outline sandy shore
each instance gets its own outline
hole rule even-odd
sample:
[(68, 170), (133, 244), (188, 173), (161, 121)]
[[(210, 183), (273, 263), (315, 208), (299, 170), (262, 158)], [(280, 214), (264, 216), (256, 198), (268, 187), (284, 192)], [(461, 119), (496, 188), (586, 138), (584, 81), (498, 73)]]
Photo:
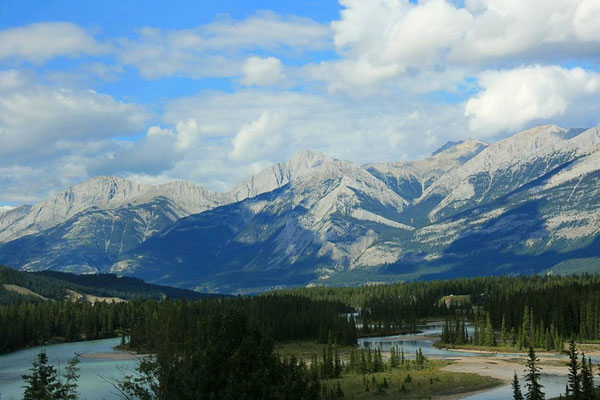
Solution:
[(441, 340), (441, 336), (439, 335), (414, 335), (410, 336), (402, 336), (402, 340), (411, 341), (422, 341), (420, 340), (428, 341), (432, 341), (436, 342)]
[[(455, 357), (446, 359), (452, 363), (442, 369), (452, 372), (460, 372), (469, 373), (492, 377), (500, 379), (506, 382), (510, 382), (513, 377), (515, 371), (520, 374), (525, 368), (526, 357), (522, 357), (514, 358), (496, 357), (492, 359), (488, 357)], [(563, 366), (555, 363), (545, 364), (544, 359), (540, 359), (540, 365), (543, 374), (564, 376), (568, 373), (566, 364)], [(547, 360), (551, 362), (555, 360)]]
[[(473, 353), (492, 354), (504, 354), (517, 357), (527, 357), (527, 352), (519, 352), (501, 351), (503, 350), (498, 351), (494, 351), (474, 349), (460, 349), (448, 347), (443, 347), (443, 349), (455, 352)], [(541, 352), (536, 352), (536, 354), (539, 358), (550, 357), (554, 357), (560, 354), (556, 353), (548, 352), (543, 352), (539, 351)]]
[(124, 351), (116, 351), (112, 352), (105, 352), (87, 353), (81, 354), (81, 358), (94, 359), (100, 359), (121, 360), (136, 360), (148, 356), (148, 354), (140, 354), (132, 352)]

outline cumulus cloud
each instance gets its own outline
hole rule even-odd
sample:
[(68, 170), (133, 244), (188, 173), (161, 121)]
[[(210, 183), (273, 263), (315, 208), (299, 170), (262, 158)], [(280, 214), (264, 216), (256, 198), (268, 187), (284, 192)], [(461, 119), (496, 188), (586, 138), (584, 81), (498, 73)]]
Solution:
[(481, 74), (478, 78), (482, 91), (466, 102), (465, 114), (470, 120), (470, 129), (477, 132), (481, 136), (491, 136), (503, 131), (516, 131), (532, 121), (560, 121), (565, 114), (569, 119), (580, 122), (576, 126), (586, 123), (597, 124), (599, 119), (589, 120), (590, 115), (596, 115), (600, 109), (600, 74), (578, 68), (568, 69), (555, 66), (541, 66), (537, 65), (512, 70), (488, 71)]
[(28, 85), (14, 90), (2, 91), (0, 98), (0, 153), (4, 156), (15, 156), (19, 152), (29, 152), (35, 148), (39, 154), (52, 151), (70, 141), (85, 141), (135, 133), (144, 128), (149, 114), (139, 105), (118, 101), (108, 95), (88, 90), (73, 90), (49, 87), (42, 85)]
[(23, 87), (28, 84), (29, 80), (21, 71), (14, 69), (10, 69), (8, 70), (0, 70), (0, 93), (14, 90)]
[(347, 86), (371, 85), (389, 81), (405, 74), (413, 74), (424, 71), (437, 71), (459, 67), (474, 72), (485, 68), (515, 66), (525, 63), (542, 63), (551, 62), (561, 57), (582, 58), (595, 58), (600, 50), (600, 35), (596, 15), (600, 14), (598, 2), (594, 0), (534, 0), (522, 2), (510, 0), (468, 0), (464, 2), (464, 7), (446, 0), (430, 0), (413, 3), (407, 0), (340, 0), (343, 7), (339, 20), (332, 23), (336, 48), (342, 58), (337, 61), (329, 61), (325, 63), (330, 76), (336, 77), (329, 89), (343, 89)]
[(278, 115), (266, 111), (256, 120), (244, 125), (233, 139), (232, 144), (233, 148), (230, 154), (232, 160), (239, 161), (253, 161), (261, 159), (267, 155), (271, 155), (274, 150), (278, 150), (282, 146), (283, 135), (280, 131), (284, 126), (285, 121)]
[(4, 30), (0, 30), (0, 60), (12, 59), (30, 61), (36, 63), (42, 63), (55, 57), (65, 56), (97, 55), (107, 51), (106, 46), (99, 43), (79, 26), (68, 22), (44, 22)]
[[(190, 29), (141, 28), (128, 37), (106, 39), (110, 46), (99, 43), (82, 28), (68, 23), (43, 23), (0, 31), (0, 150), (5, 165), (0, 166), (0, 203), (31, 202), (91, 176), (114, 174), (150, 182), (187, 179), (224, 192), (245, 177), (274, 162), (283, 161), (301, 149), (308, 148), (360, 163), (420, 158), (448, 140), (501, 137), (537, 123), (553, 122), (567, 127), (599, 125), (600, 97), (598, 66), (600, 50), (600, 3), (596, 0), (418, 0), (343, 0), (339, 19), (328, 25), (306, 18), (259, 12), (242, 19), (218, 18), (213, 22)], [(123, 85), (118, 80), (124, 74), (143, 79), (164, 80), (147, 86), (148, 93), (168, 85), (170, 77), (177, 77), (177, 83), (210, 77), (229, 78), (226, 91), (202, 90), (182, 98), (169, 98), (171, 93), (157, 95), (163, 100), (149, 106), (158, 113), (150, 116), (144, 106), (86, 89), (100, 81), (111, 81), (102, 88), (116, 88), (121, 94), (137, 96), (138, 85)], [(61, 56), (82, 57), (68, 67), (41, 68), (39, 64)], [(189, 88), (202, 87), (202, 83), (194, 82)], [(571, 66), (586, 65), (587, 70)]]
[(196, 121), (204, 136), (226, 148), (230, 160), (243, 164), (259, 160), (268, 162), (281, 161), (304, 148), (322, 151), (335, 157), (363, 162), (374, 161), (374, 153), (381, 160), (398, 160), (406, 158), (409, 151), (416, 156), (430, 151), (429, 147), (453, 138), (461, 138), (466, 128), (461, 106), (442, 106), (419, 104), (392, 98), (371, 99), (365, 102), (357, 102), (341, 97), (302, 93), (255, 90), (244, 90), (232, 94), (215, 92), (173, 101), (166, 105), (165, 123), (172, 124), (191, 118)]
[(260, 58), (262, 57), (249, 57), (244, 64), (242, 68), (243, 76), (241, 80), (241, 84), (248, 86), (254, 85), (261, 86), (272, 86), (278, 84), (285, 78), (282, 72), (283, 67), (281, 62), (278, 58), (272, 57)]
[(210, 23), (193, 29), (179, 30), (164, 30), (152, 28), (144, 28), (139, 30), (137, 39), (121, 39), (118, 57), (125, 64), (135, 66), (144, 77), (155, 79), (167, 76), (183, 76), (198, 78), (209, 76), (220, 77), (234, 77), (242, 74), (242, 66), (246, 58), (243, 53), (249, 51), (258, 50), (289, 53), (322, 50), (331, 47), (329, 28), (310, 19), (294, 16), (283, 16), (268, 12), (260, 12), (242, 20), (234, 20), (227, 18), (222, 18)]

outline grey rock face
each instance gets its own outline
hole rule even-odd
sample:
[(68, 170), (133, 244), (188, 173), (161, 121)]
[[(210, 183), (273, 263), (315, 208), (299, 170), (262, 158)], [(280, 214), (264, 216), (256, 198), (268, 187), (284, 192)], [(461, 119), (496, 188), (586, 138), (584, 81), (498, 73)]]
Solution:
[(568, 130), (552, 125), (536, 127), (490, 145), (473, 140), (447, 145), (423, 161), (359, 165), (306, 150), (243, 181), (228, 193), (218, 194), (190, 183), (176, 182), (163, 185), (141, 185), (117, 178), (98, 178), (70, 188), (42, 204), (25, 206), (0, 214), (0, 261), (18, 268), (70, 270), (80, 272), (107, 271), (135, 275), (154, 282), (222, 292), (253, 292), (291, 285), (336, 285), (381, 281), (491, 274), (535, 273), (582, 259), (588, 266), (600, 259), (600, 129)]

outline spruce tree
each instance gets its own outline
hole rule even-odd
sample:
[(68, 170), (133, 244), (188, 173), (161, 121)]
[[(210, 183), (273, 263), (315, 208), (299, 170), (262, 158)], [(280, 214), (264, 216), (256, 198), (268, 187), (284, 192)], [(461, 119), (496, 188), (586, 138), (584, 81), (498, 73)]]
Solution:
[(398, 359), (397, 354), (395, 348), (395, 346), (392, 346), (390, 352), (390, 367), (393, 368), (397, 368), (398, 366)]
[(64, 377), (64, 381), (59, 382), (59, 386), (56, 392), (55, 397), (56, 399), (67, 400), (77, 400), (77, 393), (79, 374), (79, 369), (78, 365), (80, 361), (78, 357), (80, 355), (76, 355), (75, 357), (70, 360), (66, 368)]
[(582, 398), (586, 400), (592, 400), (596, 399), (591, 359), (586, 360), (585, 354), (582, 352), (581, 370), (582, 394)]
[(48, 364), (48, 358), (44, 350), (36, 355), (36, 359), (34, 360), (30, 369), (32, 375), (23, 375), (21, 378), (27, 382), (25, 388), (23, 400), (52, 400), (56, 398), (55, 394), (60, 385), (57, 379), (57, 371), (53, 366)]
[(337, 344), (334, 348), (334, 377), (337, 378), (341, 377), (342, 371), (342, 366), (337, 347)]
[(491, 316), (489, 312), (488, 312), (486, 316), (486, 325), (485, 330), (484, 345), (487, 346), (496, 346), (495, 334), (494, 331), (491, 320)]
[(361, 349), (360, 364), (360, 370), (362, 374), (369, 372), (368, 370), (368, 366), (365, 354), (365, 348)]
[(420, 366), (423, 366), (426, 360), (426, 358), (423, 353), (421, 348), (420, 346), (417, 353), (418, 357), (418, 362)]
[(378, 348), (375, 353), (374, 357), (373, 366), (373, 372), (380, 372), (384, 370), (383, 359), (382, 360), (381, 348)]
[(400, 360), (402, 366), (403, 365), (405, 364), (405, 356), (404, 351), (402, 346), (401, 351), (401, 356)]
[(519, 381), (518, 377), (516, 372), (515, 371), (513, 380), (511, 386), (513, 390), (513, 399), (516, 400), (524, 400)]
[(537, 365), (538, 359), (532, 346), (531, 348), (530, 346), (528, 354), (529, 357), (526, 364), (528, 373), (526, 377), (528, 392), (525, 397), (528, 400), (545, 400), (545, 395), (542, 391), (543, 385), (540, 384), (540, 369)]
[(571, 395), (574, 399), (578, 400), (582, 398), (581, 381), (581, 376), (579, 372), (580, 364), (579, 366), (578, 356), (574, 340), (572, 339), (569, 345), (569, 362), (568, 364), (569, 368), (568, 379), (569, 391)]

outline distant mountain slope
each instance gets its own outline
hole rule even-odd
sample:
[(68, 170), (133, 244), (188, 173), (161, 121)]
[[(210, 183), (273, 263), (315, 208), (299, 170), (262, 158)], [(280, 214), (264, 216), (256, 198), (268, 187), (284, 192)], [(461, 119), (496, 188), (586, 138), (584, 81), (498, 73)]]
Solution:
[(18, 298), (13, 295), (14, 291), (8, 291), (3, 285), (26, 289), (20, 293), (33, 300), (47, 299), (58, 301), (64, 300), (68, 295), (68, 291), (73, 291), (90, 295), (121, 298), (127, 300), (138, 298), (145, 298), (160, 299), (165, 297), (194, 299), (211, 296), (184, 289), (148, 284), (139, 279), (130, 277), (119, 277), (111, 274), (89, 275), (77, 275), (53, 271), (45, 271), (37, 273), (22, 272), (0, 265), (0, 302)]
[(365, 165), (366, 169), (374, 175), (383, 181), (401, 196), (406, 199), (411, 201), (417, 199), (435, 182), (442, 176), (455, 169), (474, 157), (487, 147), (487, 144), (479, 141), (470, 140), (465, 142), (447, 144), (433, 153), (432, 156), (423, 160), (395, 163), (376, 163)]
[[(110, 272), (141, 277), (150, 281), (209, 291), (232, 292), (256, 292), (284, 286), (356, 284), (373, 281), (494, 274), (535, 273), (559, 266), (562, 274), (572, 260), (582, 259), (589, 270), (600, 257), (600, 129), (567, 129), (545, 124), (489, 145), (475, 140), (447, 144), (424, 160), (398, 163), (374, 163), (363, 166), (304, 150), (285, 162), (274, 165), (243, 181), (229, 193), (217, 194), (181, 182), (148, 188), (126, 183), (109, 199), (112, 186), (99, 179), (100, 188), (85, 190), (89, 204), (96, 204), (70, 215), (56, 198), (48, 203), (51, 210), (62, 210), (51, 227), (41, 229), (43, 218), (37, 219), (36, 232), (0, 244), (0, 261), (24, 270), (63, 270), (79, 272)], [(26, 207), (8, 212), (31, 218), (36, 214)], [(74, 201), (73, 210), (81, 208), (80, 201)], [(39, 215), (53, 214), (41, 207)]]
[(101, 210), (109, 210), (121, 207), (127, 204), (143, 204), (149, 202), (158, 197), (164, 197), (170, 199), (175, 206), (174, 211), (180, 217), (203, 211), (210, 208), (230, 202), (228, 196), (212, 192), (192, 183), (184, 182), (173, 182), (161, 185), (149, 185), (139, 184), (132, 181), (114, 177), (99, 177), (74, 186), (60, 193), (47, 201), (34, 205), (25, 205), (0, 214), (0, 242), (10, 241), (26, 235), (38, 233), (62, 223), (83, 211), (93, 208)]
[(428, 215), (432, 221), (491, 201), (543, 176), (559, 166), (591, 151), (600, 145), (600, 134), (597, 128), (591, 129), (582, 133), (581, 130), (568, 130), (552, 125), (546, 125), (522, 132), (486, 147), (478, 155), (442, 177), (427, 189), (417, 203), (437, 198), (441, 200)]
[[(227, 286), (227, 279), (248, 279), (252, 291), (269, 289), (293, 280), (297, 284), (344, 269), (358, 257), (375, 239), (379, 230), (393, 229), (410, 231), (412, 228), (396, 221), (407, 202), (378, 179), (359, 166), (352, 163), (321, 157), (322, 162), (277, 190), (253, 198), (182, 219), (174, 225), (125, 255), (111, 268), (112, 272), (134, 274), (154, 281), (190, 287), (188, 282), (200, 282), (211, 274), (220, 274), (218, 287)], [(206, 290), (214, 286), (205, 284), (191, 286)]]
[(286, 162), (276, 164), (263, 170), (257, 174), (250, 177), (244, 180), (233, 188), (229, 193), (236, 201), (240, 201), (249, 198), (278, 189), (294, 180), (311, 173), (325, 164), (331, 164), (337, 161), (321, 153), (315, 152), (308, 150), (303, 150)]
[(112, 209), (100, 209), (94, 208), (83, 211), (73, 217), (42, 232), (23, 237), (0, 245), (1, 261), (8, 265), (17, 265), (21, 270), (33, 271), (52, 269), (80, 273), (93, 273), (105, 271), (117, 260), (121, 254), (135, 247), (154, 234), (169, 226), (181, 217), (179, 207), (171, 200), (164, 197), (156, 197), (149, 202), (136, 205), (128, 204)]

